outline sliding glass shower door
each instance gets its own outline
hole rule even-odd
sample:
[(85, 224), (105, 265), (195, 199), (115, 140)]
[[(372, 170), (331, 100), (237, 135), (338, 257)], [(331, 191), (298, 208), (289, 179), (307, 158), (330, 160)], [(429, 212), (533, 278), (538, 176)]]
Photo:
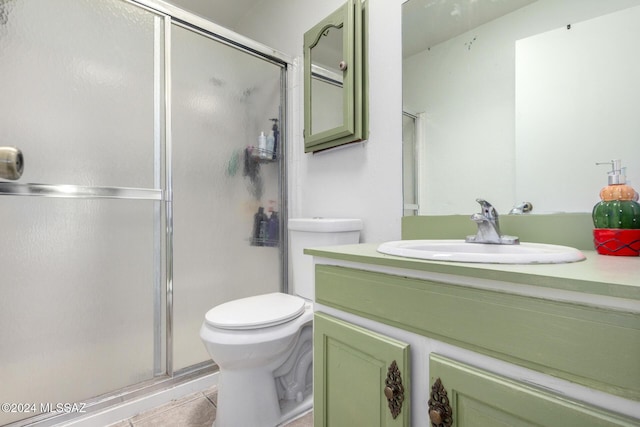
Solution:
[(0, 146), (16, 146), (25, 156), (25, 170), (19, 183), (1, 182), (0, 221), (0, 402), (35, 403), (34, 411), (0, 412), (0, 425), (41, 413), (40, 402), (77, 402), (154, 377), (154, 292), (160, 283), (157, 246), (160, 232), (159, 216), (161, 189), (157, 187), (159, 138), (156, 132), (154, 85), (158, 70), (154, 48), (160, 36), (157, 16), (147, 11), (117, 0), (93, 1), (61, 0), (41, 2), (13, 0), (0, 2)]
[[(152, 0), (0, 0), (0, 146), (16, 146), (25, 154), (24, 175), (16, 182), (0, 179), (0, 402), (35, 403), (34, 411), (0, 411), (0, 425), (45, 420), (43, 403), (90, 402), (98, 409), (160, 387), (181, 375), (212, 371), (212, 363), (199, 338), (199, 329), (207, 309), (231, 299), (281, 290), (284, 282), (283, 244), (284, 142), (282, 136), (285, 63), (189, 23), (189, 15), (163, 3), (156, 8)], [(275, 148), (259, 150), (258, 137), (263, 131)], [(255, 217), (262, 207), (264, 228), (257, 235)]]
[[(255, 215), (261, 206), (266, 215), (278, 216), (281, 212), (281, 150), (265, 153), (258, 150), (259, 134), (269, 135), (274, 125), (280, 127), (283, 71), (282, 66), (248, 54), (194, 30), (174, 25), (171, 29), (172, 134), (173, 214), (174, 353), (173, 365), (176, 370), (210, 359), (199, 337), (199, 330), (207, 310), (225, 301), (280, 290), (282, 282), (278, 235), (269, 242), (256, 242), (253, 238)], [(282, 142), (276, 133), (276, 145)]]

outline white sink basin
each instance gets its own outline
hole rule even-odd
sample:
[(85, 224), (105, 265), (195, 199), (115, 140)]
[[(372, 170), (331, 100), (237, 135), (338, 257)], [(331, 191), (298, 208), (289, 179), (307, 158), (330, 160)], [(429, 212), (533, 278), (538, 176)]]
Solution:
[(440, 261), (483, 263), (514, 264), (535, 264), (564, 263), (580, 261), (586, 259), (581, 251), (571, 247), (555, 245), (532, 243), (521, 243), (517, 245), (507, 245), (472, 243), (468, 243), (463, 240), (406, 240), (386, 242), (380, 245), (377, 250), (385, 254), (411, 258)]

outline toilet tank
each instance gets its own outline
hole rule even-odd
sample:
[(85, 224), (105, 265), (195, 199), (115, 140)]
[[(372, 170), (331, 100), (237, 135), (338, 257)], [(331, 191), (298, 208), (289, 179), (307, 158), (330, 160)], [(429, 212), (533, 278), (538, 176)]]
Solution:
[(291, 274), (290, 292), (306, 299), (314, 300), (314, 269), (312, 257), (303, 253), (303, 249), (315, 247), (352, 244), (359, 244), (360, 231), (362, 227), (362, 220), (358, 219), (334, 218), (299, 218), (297, 219), (289, 219), (288, 224), (290, 246), (289, 250), (291, 263), (290, 268)]

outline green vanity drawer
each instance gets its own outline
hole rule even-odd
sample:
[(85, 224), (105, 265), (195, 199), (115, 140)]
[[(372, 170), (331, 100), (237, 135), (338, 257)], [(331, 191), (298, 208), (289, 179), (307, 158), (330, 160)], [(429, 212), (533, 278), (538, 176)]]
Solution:
[(318, 265), (316, 269), (316, 302), (487, 355), (629, 399), (640, 400), (640, 315), (568, 302), (547, 300), (493, 291), (334, 266)]
[(522, 382), (517, 381), (432, 353), (429, 362), (431, 391), (430, 414), (433, 410), (438, 416), (450, 414), (454, 427), (494, 427), (498, 426), (521, 427), (539, 426), (550, 427), (574, 427), (637, 426), (637, 420), (632, 420), (602, 409), (588, 407), (583, 404), (569, 400), (564, 397)]

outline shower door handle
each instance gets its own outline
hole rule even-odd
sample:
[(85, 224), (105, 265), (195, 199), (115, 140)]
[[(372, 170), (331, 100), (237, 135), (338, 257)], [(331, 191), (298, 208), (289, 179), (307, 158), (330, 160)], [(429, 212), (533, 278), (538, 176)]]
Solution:
[(21, 150), (14, 147), (4, 146), (0, 148), (0, 179), (16, 180), (21, 177), (24, 167), (24, 159)]

